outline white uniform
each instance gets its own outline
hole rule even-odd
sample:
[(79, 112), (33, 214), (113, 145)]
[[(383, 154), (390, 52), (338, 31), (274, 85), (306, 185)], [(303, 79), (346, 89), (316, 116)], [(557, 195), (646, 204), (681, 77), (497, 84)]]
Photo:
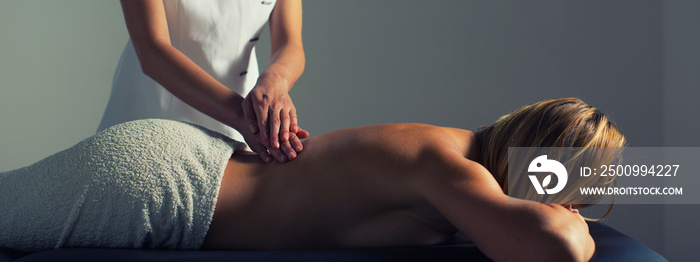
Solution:
[[(259, 75), (258, 67), (254, 47), (275, 5), (275, 0), (163, 0), (172, 45), (183, 53), (222, 84), (244, 97), (254, 86)], [(105, 129), (113, 125), (137, 119), (156, 118), (177, 120), (194, 123), (223, 134), (239, 141), (244, 141), (242, 136), (234, 129), (219, 122), (184, 103), (159, 84), (143, 73), (131, 41), (129, 41), (121, 57), (115, 73), (111, 95), (98, 131)]]

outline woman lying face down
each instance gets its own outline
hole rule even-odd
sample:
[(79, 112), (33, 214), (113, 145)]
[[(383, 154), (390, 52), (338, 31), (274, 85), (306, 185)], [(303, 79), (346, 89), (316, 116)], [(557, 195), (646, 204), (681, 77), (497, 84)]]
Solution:
[[(594, 251), (594, 244), (583, 217), (569, 208), (555, 204), (516, 204), (506, 194), (507, 147), (623, 147), (625, 142), (624, 135), (603, 115), (577, 98), (545, 101), (525, 107), (476, 132), (421, 124), (390, 124), (344, 129), (304, 140), (304, 151), (293, 161), (283, 164), (263, 164), (256, 155), (239, 150), (241, 145), (196, 126), (164, 120), (142, 120), (115, 126), (68, 149), (28, 167), (0, 174), (2, 214), (0, 225), (5, 237), (0, 236), (0, 246), (29, 250), (78, 246), (198, 249), (282, 249), (402, 246), (438, 244), (448, 240), (458, 231), (469, 237), (486, 255), (495, 260), (589, 260)], [(610, 161), (614, 159), (603, 157), (595, 161)]]

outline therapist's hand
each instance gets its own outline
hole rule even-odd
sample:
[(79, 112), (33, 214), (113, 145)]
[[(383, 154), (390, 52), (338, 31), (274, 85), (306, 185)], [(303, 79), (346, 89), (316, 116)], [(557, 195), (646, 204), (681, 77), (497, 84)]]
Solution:
[(297, 133), (290, 133), (288, 141), (280, 143), (280, 149), (268, 149), (264, 144), (260, 137), (256, 134), (251, 132), (251, 130), (247, 128), (237, 128), (244, 138), (251, 150), (258, 154), (258, 155), (264, 163), (268, 163), (272, 162), (276, 159), (278, 162), (283, 163), (295, 159), (303, 149), (303, 145), (301, 139), (309, 138), (309, 134), (307, 131), (299, 129)]
[(247, 128), (246, 132), (256, 136), (256, 138), (244, 136), (246, 141), (253, 151), (259, 154), (266, 163), (270, 162), (269, 158), (265, 158), (267, 152), (280, 162), (284, 163), (295, 158), (304, 149), (299, 139), (308, 138), (308, 132), (302, 130), (297, 123), (296, 110), (287, 90), (289, 90), (288, 83), (282, 78), (273, 73), (261, 75), (256, 85), (242, 102), (242, 107)]
[(289, 88), (287, 82), (280, 77), (273, 75), (271, 76), (268, 75), (259, 77), (258, 82), (243, 101), (242, 107), (249, 130), (254, 134), (258, 135), (263, 143), (269, 150), (282, 149), (281, 144), (290, 140), (290, 133), (297, 133), (302, 129), (298, 126), (296, 109), (288, 93)]

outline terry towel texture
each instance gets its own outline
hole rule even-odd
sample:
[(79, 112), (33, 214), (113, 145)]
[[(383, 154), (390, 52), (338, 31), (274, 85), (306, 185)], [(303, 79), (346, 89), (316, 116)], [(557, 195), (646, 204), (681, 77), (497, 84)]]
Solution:
[(224, 170), (228, 160), (234, 151), (245, 149), (244, 144), (198, 126), (177, 121), (149, 119), (129, 122), (111, 127), (87, 139), (68, 149), (50, 156), (30, 166), (0, 174), (0, 246), (23, 250), (38, 250), (66, 247), (162, 248), (175, 249), (196, 249), (201, 247), (211, 222)]

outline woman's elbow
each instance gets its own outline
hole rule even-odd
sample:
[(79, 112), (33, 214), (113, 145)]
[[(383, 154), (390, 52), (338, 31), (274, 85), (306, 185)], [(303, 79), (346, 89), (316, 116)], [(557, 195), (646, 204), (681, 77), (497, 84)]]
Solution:
[(559, 205), (549, 205), (550, 208), (543, 219), (543, 228), (549, 235), (557, 248), (553, 253), (559, 255), (565, 260), (558, 261), (588, 261), (593, 255), (595, 248), (595, 243), (589, 232), (588, 225), (580, 214), (572, 211)]
[(534, 243), (533, 249), (540, 249), (539, 254), (543, 256), (537, 261), (589, 261), (593, 254), (595, 249), (595, 243), (589, 232), (588, 225), (579, 214), (571, 212), (559, 206), (553, 206), (553, 208), (544, 213), (544, 216), (540, 216), (541, 219), (539, 225), (540, 228), (537, 239), (540, 239), (539, 243)]
[(595, 244), (593, 239), (589, 233), (587, 224), (582, 221), (564, 221), (565, 224), (561, 224), (555, 227), (550, 227), (547, 231), (547, 244), (543, 245), (546, 247), (545, 257), (544, 261), (589, 261), (595, 250)]
[(588, 251), (583, 248), (575, 246), (571, 246), (570, 244), (561, 242), (553, 243), (549, 242), (546, 247), (539, 246), (530, 250), (525, 251), (521, 250), (519, 251), (511, 250), (507, 252), (499, 251), (500, 254), (496, 255), (490, 255), (489, 257), (495, 261), (535, 261), (550, 262), (589, 261), (593, 254), (593, 250)]
[(558, 262), (563, 261), (588, 261), (592, 257), (594, 250), (594, 245), (593, 240), (587, 231), (585, 234), (570, 232), (564, 232), (568, 230), (557, 231), (549, 229), (543, 230), (530, 231), (528, 237), (518, 237), (519, 241), (510, 242), (514, 244), (494, 249), (483, 249), (488, 256), (495, 261), (554, 261)]
[(590, 245), (588, 240), (580, 241), (581, 236), (572, 237), (568, 237), (568, 239), (560, 239), (550, 245), (550, 247), (545, 251), (541, 260), (539, 261), (589, 261), (594, 253), (594, 244), (590, 235), (582, 237), (590, 239)]
[(589, 233), (585, 232), (584, 234), (577, 236), (571, 237), (569, 240), (565, 241), (566, 248), (566, 255), (573, 261), (589, 261), (593, 255), (595, 251), (595, 244), (593, 239)]

